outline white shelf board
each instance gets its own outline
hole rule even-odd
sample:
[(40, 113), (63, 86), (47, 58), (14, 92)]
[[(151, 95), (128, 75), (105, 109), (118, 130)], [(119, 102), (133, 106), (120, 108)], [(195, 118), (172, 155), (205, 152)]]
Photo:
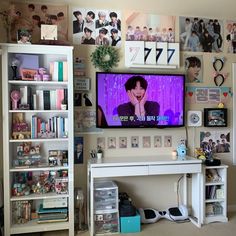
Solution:
[(8, 171), (13, 172), (22, 172), (37, 171), (54, 171), (63, 170), (67, 170), (70, 168), (67, 166), (59, 166), (51, 167), (47, 166), (45, 167), (28, 167), (16, 168), (12, 168)]
[(9, 142), (12, 143), (27, 142), (63, 142), (68, 141), (68, 138), (54, 138), (48, 139), (44, 138), (46, 139), (10, 139)]
[(9, 113), (68, 113), (68, 110), (9, 110)]
[(34, 221), (32, 220), (27, 223), (23, 224), (18, 224), (12, 225), (11, 230), (11, 234), (20, 234), (29, 233), (42, 232), (49, 231), (62, 230), (69, 229), (70, 225), (69, 222), (62, 222), (50, 223), (38, 224), (36, 220)]
[(61, 198), (69, 197), (69, 194), (64, 194), (50, 193), (47, 193), (43, 194), (30, 194), (25, 196), (13, 197), (10, 198), (10, 201), (21, 201), (30, 200), (47, 199), (55, 199), (60, 197)]
[(132, 64), (128, 67), (133, 68), (152, 68), (156, 69), (154, 68), (159, 69), (175, 69), (179, 67), (176, 65), (158, 65), (152, 64), (154, 65), (150, 64)]
[(9, 84), (20, 85), (43, 85), (43, 86), (47, 85), (51, 85), (56, 86), (54, 85), (67, 86), (68, 84), (68, 82), (64, 82), (50, 81), (34, 81), (18, 80), (9, 80), (8, 82)]

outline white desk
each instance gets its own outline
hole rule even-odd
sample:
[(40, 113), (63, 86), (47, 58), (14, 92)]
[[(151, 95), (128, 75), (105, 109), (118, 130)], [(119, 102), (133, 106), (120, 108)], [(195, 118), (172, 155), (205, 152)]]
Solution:
[(91, 159), (88, 164), (88, 200), (89, 206), (88, 218), (89, 216), (88, 222), (90, 226), (90, 235), (93, 236), (94, 234), (94, 189), (94, 179), (99, 178), (135, 176), (167, 175), (176, 174), (184, 174), (183, 189), (184, 196), (183, 203), (187, 206), (187, 173), (192, 174), (192, 213), (190, 218), (193, 223), (199, 227), (201, 227), (201, 178), (202, 168), (201, 161), (191, 157), (187, 156), (186, 160), (182, 161), (176, 160), (172, 160), (172, 155), (162, 155), (160, 156), (136, 157), (114, 157), (98, 159)]

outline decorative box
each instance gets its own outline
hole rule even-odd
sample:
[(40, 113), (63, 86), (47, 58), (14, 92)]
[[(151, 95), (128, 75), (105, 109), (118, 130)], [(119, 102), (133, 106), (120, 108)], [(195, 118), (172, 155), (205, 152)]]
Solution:
[(140, 232), (141, 230), (141, 219), (139, 213), (137, 212), (135, 216), (121, 217), (120, 218), (120, 229), (121, 233), (133, 233)]

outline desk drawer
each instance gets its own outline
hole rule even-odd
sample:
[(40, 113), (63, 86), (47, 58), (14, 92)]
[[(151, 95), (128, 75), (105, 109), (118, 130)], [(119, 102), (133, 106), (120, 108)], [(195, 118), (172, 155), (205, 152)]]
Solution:
[(149, 166), (149, 175), (168, 174), (174, 174), (193, 173), (197, 173), (201, 172), (201, 164), (185, 164), (181, 165), (182, 164), (178, 165), (155, 165)]
[(97, 177), (113, 177), (132, 176), (137, 176), (148, 175), (148, 166), (144, 165), (146, 166), (124, 166), (110, 167), (92, 168), (92, 176), (96, 178)]

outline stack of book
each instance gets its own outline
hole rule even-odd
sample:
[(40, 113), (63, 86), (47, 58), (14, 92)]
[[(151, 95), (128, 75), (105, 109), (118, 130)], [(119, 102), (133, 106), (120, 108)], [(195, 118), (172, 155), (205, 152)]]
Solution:
[(38, 214), (38, 219), (37, 223), (44, 223), (59, 222), (63, 222), (68, 220), (68, 208), (43, 208), (43, 206), (41, 203), (37, 212)]

